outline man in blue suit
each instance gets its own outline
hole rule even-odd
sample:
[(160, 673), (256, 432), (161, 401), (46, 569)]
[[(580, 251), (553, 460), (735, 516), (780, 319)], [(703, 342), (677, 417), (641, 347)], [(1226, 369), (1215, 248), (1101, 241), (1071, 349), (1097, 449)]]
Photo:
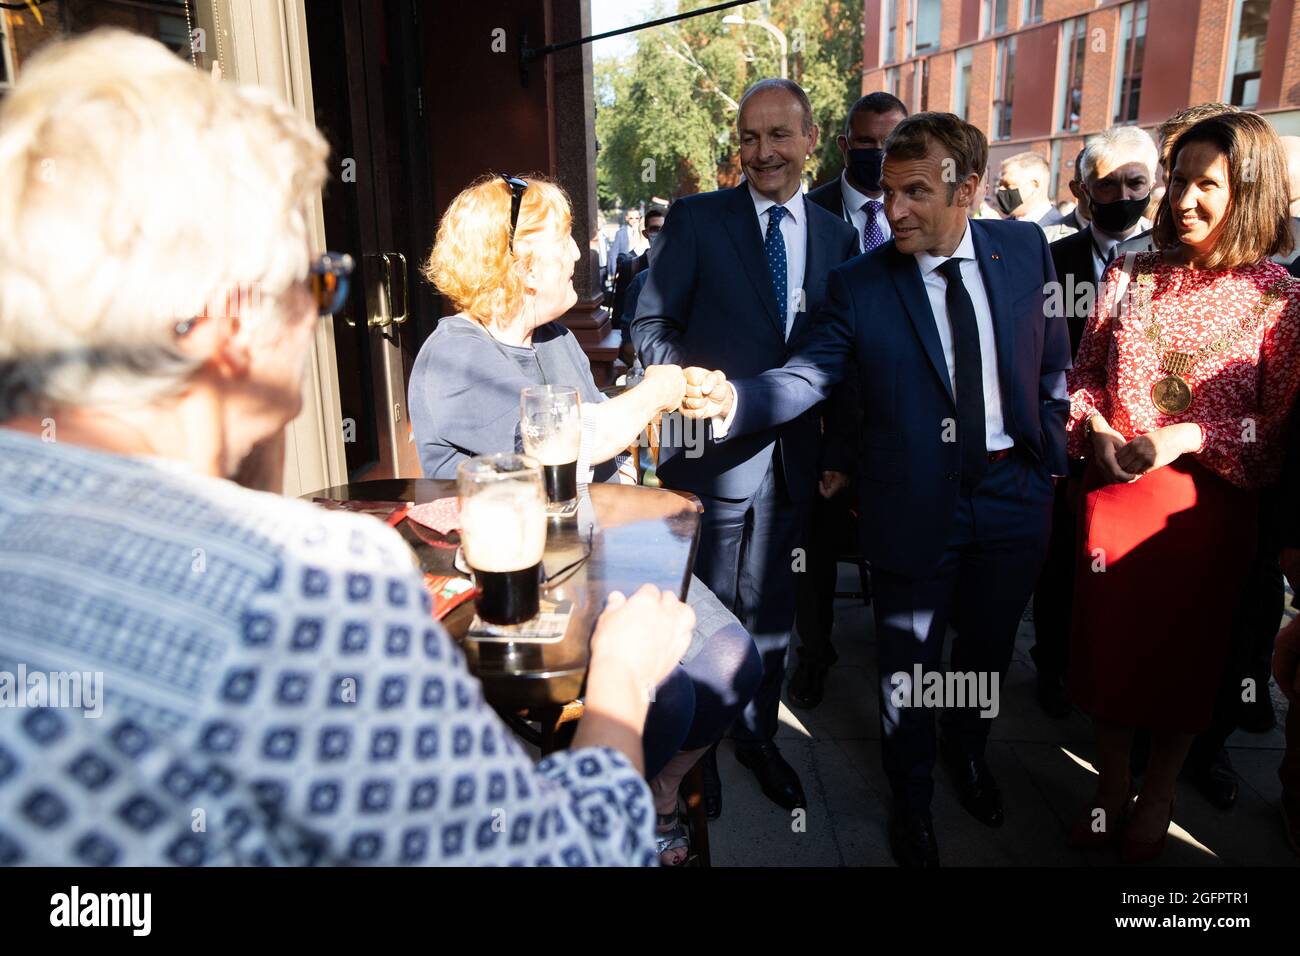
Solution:
[[(770, 79), (754, 84), (741, 99), (738, 120), (740, 159), (747, 180), (736, 188), (685, 197), (673, 204), (660, 235), (630, 331), (643, 365), (667, 363), (721, 370), (731, 377), (750, 377), (781, 366), (811, 331), (810, 311), (823, 303), (828, 272), (857, 253), (854, 228), (819, 206), (806, 202), (801, 188), (803, 165), (816, 146), (818, 133), (805, 92), (790, 80)], [(657, 474), (667, 486), (693, 492), (705, 505), (695, 572), (748, 627), (764, 658), (761, 686), (733, 731), (738, 759), (755, 773), (766, 796), (789, 810), (806, 805), (799, 779), (773, 742), (796, 595), (795, 576), (803, 522), (819, 477), (820, 425), (812, 410), (723, 443), (714, 442), (726, 426), (721, 421), (703, 426), (712, 436), (688, 430), (663, 443)]]
[(685, 403), (690, 413), (730, 417), (724, 445), (795, 418), (824, 398), (841, 375), (856, 374), (863, 418), (860, 514), (864, 554), (872, 566), (885, 768), (894, 793), (890, 843), (901, 865), (937, 866), (939, 856), (929, 808), (937, 749), (930, 691), (941, 678), (943, 642), (950, 626), (954, 629), (950, 674), (937, 697), (945, 708), (942, 752), (965, 809), (990, 827), (1004, 820), (1000, 794), (983, 756), (998, 697), (983, 693), (977, 705), (953, 691), (997, 687), (1009, 664), (1018, 624), (1033, 589), (1048, 541), (1055, 476), (1065, 475), (1066, 372), (1071, 362), (1066, 319), (1046, 301), (1055, 275), (1046, 240), (1036, 224), (967, 219), (987, 163), (987, 143), (981, 131), (948, 113), (921, 113), (899, 123), (886, 142), (882, 187), (893, 240), (831, 272), (827, 306), (816, 316), (815, 329), (783, 368), (731, 384), (712, 372)]

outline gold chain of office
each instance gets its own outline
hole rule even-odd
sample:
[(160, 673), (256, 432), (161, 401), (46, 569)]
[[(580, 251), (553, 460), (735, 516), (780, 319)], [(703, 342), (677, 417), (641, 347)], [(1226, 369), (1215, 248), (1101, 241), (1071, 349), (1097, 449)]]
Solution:
[(1256, 330), (1270, 307), (1283, 295), (1282, 288), (1287, 282), (1281, 282), (1264, 292), (1254, 309), (1233, 328), (1213, 341), (1190, 352), (1170, 349), (1164, 342), (1164, 331), (1153, 312), (1152, 303), (1155, 276), (1151, 273), (1142, 273), (1136, 277), (1137, 310), (1143, 321), (1143, 332), (1157, 353), (1164, 376), (1154, 383), (1151, 390), (1152, 403), (1162, 414), (1175, 415), (1185, 412), (1194, 403), (1194, 391), (1187, 378), (1195, 367), (1208, 356), (1220, 354), (1236, 345), (1242, 338)]

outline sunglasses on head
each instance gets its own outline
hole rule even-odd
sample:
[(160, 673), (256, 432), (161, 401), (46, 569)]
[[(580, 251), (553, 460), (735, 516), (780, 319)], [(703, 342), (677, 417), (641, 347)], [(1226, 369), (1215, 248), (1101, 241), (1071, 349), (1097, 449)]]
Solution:
[(497, 173), (510, 187), (512, 193), (511, 212), (509, 231), (509, 247), (513, 252), (513, 239), (517, 225), (522, 196), (528, 185), (528, 181), (503, 173)]

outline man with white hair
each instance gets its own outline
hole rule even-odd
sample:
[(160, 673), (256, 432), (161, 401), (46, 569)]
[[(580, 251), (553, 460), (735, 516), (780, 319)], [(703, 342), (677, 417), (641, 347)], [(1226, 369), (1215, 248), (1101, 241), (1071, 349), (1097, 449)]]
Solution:
[[(1070, 335), (1072, 357), (1077, 348), (1104, 271), (1120, 242), (1151, 225), (1143, 216), (1155, 176), (1158, 154), (1150, 135), (1134, 126), (1117, 126), (1088, 138), (1078, 160), (1081, 202), (1086, 201), (1092, 221), (1085, 228), (1052, 242), (1050, 247)], [(1074, 518), (1065, 481), (1057, 484), (1052, 536), (1034, 597), (1036, 642), (1031, 652), (1037, 668), (1038, 703), (1048, 715), (1062, 719), (1070, 713), (1070, 706), (1065, 688), (1071, 618), (1075, 543)]]
[(1035, 151), (1024, 151), (1003, 160), (994, 197), (997, 206), (1005, 217), (1038, 223), (1043, 229), (1060, 224), (1066, 219), (1054, 206), (1048, 194), (1051, 178), (1051, 169), (1046, 159)]

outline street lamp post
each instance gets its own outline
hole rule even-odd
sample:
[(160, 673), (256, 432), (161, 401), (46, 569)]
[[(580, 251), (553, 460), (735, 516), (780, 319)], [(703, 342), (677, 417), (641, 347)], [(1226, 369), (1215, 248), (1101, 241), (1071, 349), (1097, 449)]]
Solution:
[(758, 20), (750, 20), (737, 15), (729, 15), (722, 18), (722, 23), (734, 25), (753, 25), (764, 29), (776, 38), (779, 46), (781, 65), (781, 78), (788, 78), (788, 44), (786, 36), (781, 30), (769, 22)]

